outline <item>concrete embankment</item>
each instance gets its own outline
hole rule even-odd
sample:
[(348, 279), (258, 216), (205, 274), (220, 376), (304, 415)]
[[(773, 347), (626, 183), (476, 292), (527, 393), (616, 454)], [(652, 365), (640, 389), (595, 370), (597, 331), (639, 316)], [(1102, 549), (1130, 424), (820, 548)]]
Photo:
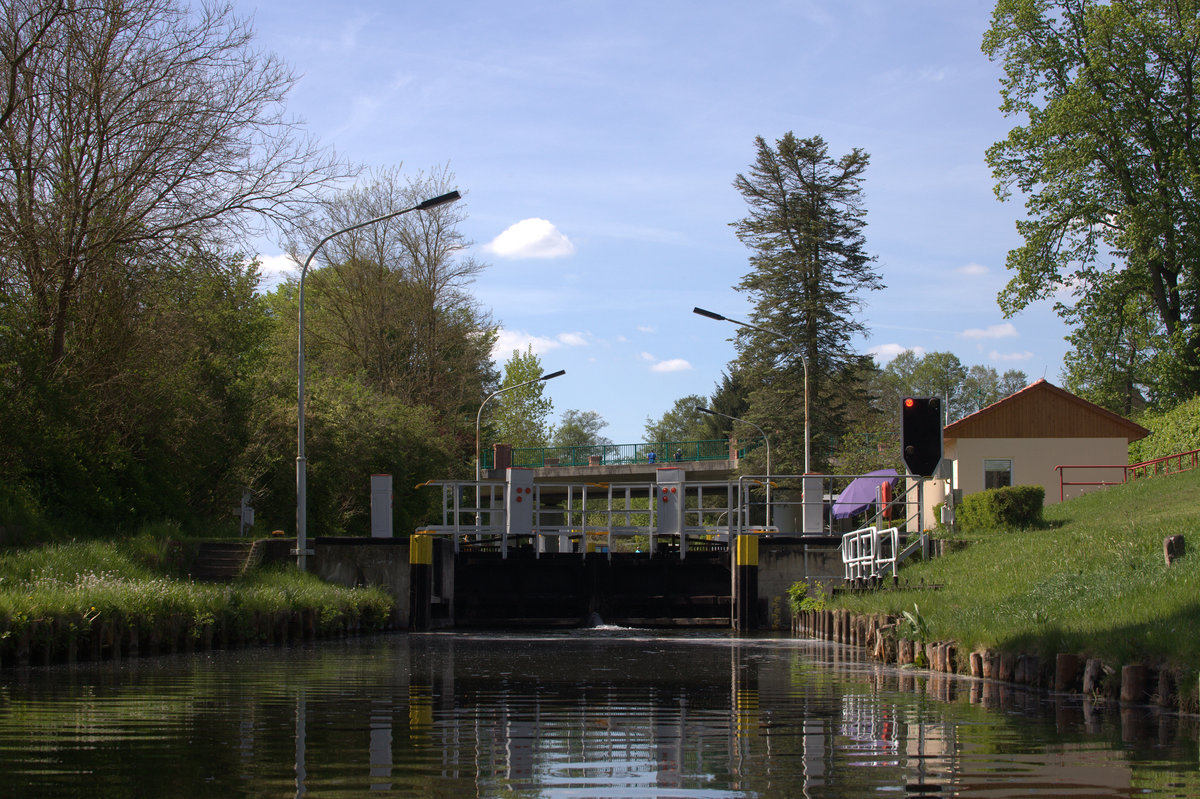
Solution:
[(936, 673), (956, 674), (1039, 690), (1081, 694), (1090, 699), (1130, 703), (1149, 703), (1190, 713), (1198, 712), (1197, 685), (1180, 685), (1180, 671), (1166, 665), (1137, 663), (1116, 666), (1074, 653), (1058, 653), (1051, 657), (984, 649), (966, 652), (955, 641), (917, 641), (903, 634), (907, 621), (902, 617), (877, 614), (856, 615), (846, 610), (802, 611), (793, 618), (793, 633), (800, 635), (864, 648), (873, 659), (902, 667), (917, 667)]

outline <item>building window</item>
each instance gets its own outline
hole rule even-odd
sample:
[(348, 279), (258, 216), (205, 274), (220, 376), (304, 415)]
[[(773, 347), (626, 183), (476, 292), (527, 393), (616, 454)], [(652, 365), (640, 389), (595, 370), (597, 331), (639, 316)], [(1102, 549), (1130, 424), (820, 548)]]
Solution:
[(1012, 461), (1007, 459), (985, 459), (983, 463), (984, 477), (984, 488), (988, 489), (1012, 486)]

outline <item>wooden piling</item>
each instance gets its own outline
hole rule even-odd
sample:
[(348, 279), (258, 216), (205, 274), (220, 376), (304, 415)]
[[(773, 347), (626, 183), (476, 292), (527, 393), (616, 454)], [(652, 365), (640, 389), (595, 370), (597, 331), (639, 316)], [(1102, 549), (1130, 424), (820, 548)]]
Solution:
[(1145, 697), (1146, 667), (1140, 664), (1130, 664), (1122, 667), (1121, 674), (1121, 685), (1119, 697), (1121, 702), (1139, 702), (1144, 701)]
[(1079, 661), (1078, 655), (1071, 653), (1057, 653), (1055, 667), (1054, 690), (1058, 692), (1072, 692), (1076, 690), (1078, 685)]
[(1082, 686), (1082, 691), (1085, 696), (1091, 697), (1098, 693), (1102, 687), (1104, 674), (1102, 661), (1095, 658), (1091, 658), (1086, 661), (1084, 671)]

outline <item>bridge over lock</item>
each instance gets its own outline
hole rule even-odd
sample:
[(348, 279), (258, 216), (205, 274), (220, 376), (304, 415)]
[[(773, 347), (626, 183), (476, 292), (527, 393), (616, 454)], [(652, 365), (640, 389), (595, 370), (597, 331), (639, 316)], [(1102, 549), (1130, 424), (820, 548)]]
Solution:
[[(491, 469), (479, 481), (432, 481), (424, 485), (441, 493), (441, 520), (414, 532), (411, 547), (411, 623), (412, 627), (500, 625), (577, 625), (600, 622), (629, 626), (721, 626), (744, 630), (787, 625), (787, 588), (797, 580), (827, 584), (841, 583), (848, 574), (842, 537), (830, 529), (827, 508), (834, 475), (732, 477), (730, 464), (696, 470), (695, 463), (522, 467)], [(868, 574), (874, 546), (893, 538), (859, 535), (852, 553), (855, 575)], [(586, 480), (563, 469), (586, 469)]]

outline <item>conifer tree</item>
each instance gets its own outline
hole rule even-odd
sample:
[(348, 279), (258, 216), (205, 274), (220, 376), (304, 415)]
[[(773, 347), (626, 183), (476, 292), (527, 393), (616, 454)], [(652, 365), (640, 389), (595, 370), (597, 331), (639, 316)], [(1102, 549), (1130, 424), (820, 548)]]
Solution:
[(732, 225), (738, 237), (751, 251), (750, 270), (736, 287), (754, 301), (753, 324), (776, 335), (746, 329), (740, 333), (738, 367), (751, 389), (749, 417), (770, 432), (780, 471), (803, 469), (804, 407), (802, 355), (808, 366), (812, 467), (825, 465), (840, 436), (840, 411), (847, 386), (853, 382), (863, 359), (852, 350), (851, 338), (866, 331), (859, 312), (862, 293), (884, 287), (865, 249), (864, 230), (866, 223), (862, 183), (869, 156), (858, 147), (838, 158), (831, 157), (821, 136), (800, 139), (790, 131), (772, 145), (761, 137), (756, 138), (756, 157), (748, 172), (737, 175), (734, 185), (747, 201), (749, 214)]

